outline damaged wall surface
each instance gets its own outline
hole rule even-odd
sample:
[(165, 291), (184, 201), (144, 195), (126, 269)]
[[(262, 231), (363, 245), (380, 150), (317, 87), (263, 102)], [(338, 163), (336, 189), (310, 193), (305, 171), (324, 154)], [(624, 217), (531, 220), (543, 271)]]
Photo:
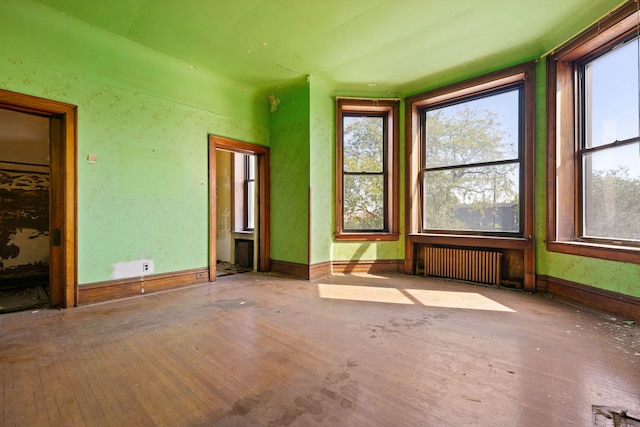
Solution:
[(38, 279), (48, 275), (49, 253), (49, 173), (19, 172), (0, 170), (0, 287), (10, 286), (17, 281), (22, 281)]

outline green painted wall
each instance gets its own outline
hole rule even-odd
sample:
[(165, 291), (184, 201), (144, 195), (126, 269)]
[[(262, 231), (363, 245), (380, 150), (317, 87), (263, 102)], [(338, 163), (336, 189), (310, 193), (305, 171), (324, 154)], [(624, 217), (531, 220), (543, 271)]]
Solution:
[(333, 237), (335, 230), (335, 90), (333, 84), (319, 77), (311, 76), (307, 80), (275, 88), (264, 96), (273, 95), (280, 99), (277, 112), (272, 113), (270, 122), (271, 172), (272, 180), (271, 215), (271, 259), (306, 264), (316, 264), (329, 261), (355, 260), (404, 259), (404, 242), (335, 242)]
[(311, 97), (310, 126), (310, 156), (312, 160), (310, 164), (311, 200), (311, 222), (312, 226), (311, 241), (311, 265), (331, 260), (332, 237), (335, 230), (335, 194), (333, 190), (335, 185), (335, 103), (331, 96), (332, 86), (324, 80), (313, 76), (310, 80)]
[[(0, 88), (78, 105), (78, 275), (80, 284), (111, 279), (113, 264), (145, 257), (154, 261), (156, 273), (207, 266), (208, 197), (207, 192), (207, 133), (212, 133), (271, 147), (272, 259), (307, 264), (335, 260), (403, 259), (404, 242), (334, 242), (335, 180), (334, 95), (392, 97), (397, 93), (337, 92), (333, 84), (315, 76), (274, 88), (268, 93), (243, 83), (205, 71), (42, 6), (25, 1), (0, 2)], [(543, 241), (546, 234), (546, 151), (544, 59), (538, 66), (537, 106), (536, 197), (537, 273), (640, 297), (640, 266), (547, 252)], [(429, 77), (425, 90), (532, 59), (516, 52), (502, 52), (487, 60)], [(600, 17), (586, 15), (568, 27), (555, 29), (549, 51)], [(281, 99), (277, 112), (270, 113), (267, 97), (272, 94)], [(401, 114), (401, 171), (404, 172), (404, 114)], [(401, 179), (401, 224), (404, 217), (404, 175)], [(95, 166), (85, 160), (89, 152), (99, 157)], [(611, 8), (620, 2), (611, 0)]]
[[(212, 133), (264, 145), (268, 145), (268, 108), (255, 89), (238, 82), (193, 68), (185, 63), (27, 1), (0, 4), (0, 88), (78, 105), (78, 279), (80, 284), (110, 280), (114, 263), (146, 258), (154, 261), (156, 273), (204, 267), (208, 264), (208, 195), (207, 134)], [(88, 153), (96, 154), (99, 160), (93, 166), (86, 161)]]
[(277, 111), (270, 113), (271, 202), (271, 259), (308, 265), (309, 251), (309, 223), (310, 153), (310, 92), (307, 78), (274, 88), (264, 96), (265, 100), (271, 95), (280, 100)]

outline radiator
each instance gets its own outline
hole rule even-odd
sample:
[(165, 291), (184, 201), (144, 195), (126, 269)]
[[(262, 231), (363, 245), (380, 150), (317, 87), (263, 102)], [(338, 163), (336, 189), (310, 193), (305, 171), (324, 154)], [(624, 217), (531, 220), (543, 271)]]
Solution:
[(494, 251), (433, 247), (424, 247), (424, 276), (430, 276), (448, 278), (480, 283), (500, 285), (501, 260), (502, 252)]

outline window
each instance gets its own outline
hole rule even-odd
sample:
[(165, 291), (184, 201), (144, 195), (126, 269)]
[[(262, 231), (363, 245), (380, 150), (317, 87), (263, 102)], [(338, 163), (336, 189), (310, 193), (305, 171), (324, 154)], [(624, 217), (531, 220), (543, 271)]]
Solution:
[(529, 237), (533, 235), (533, 169), (534, 83), (535, 65), (528, 63), (413, 96), (407, 99), (407, 107), (412, 114), (409, 126), (411, 137), (407, 146), (409, 179), (407, 185), (414, 197), (409, 200), (408, 206), (411, 234), (468, 235), (506, 237)]
[(612, 13), (553, 54), (547, 60), (549, 86), (548, 95), (548, 139), (549, 167), (547, 180), (549, 199), (548, 250), (587, 256), (640, 263), (640, 114), (639, 75), (640, 63), (638, 29), (638, 11), (635, 3), (631, 3)]
[(421, 109), (421, 126), (423, 161), (422, 171), (423, 232), (447, 232), (521, 235), (521, 183), (523, 179), (523, 82), (519, 81), (478, 95), (472, 94), (461, 98), (428, 105)]
[(255, 203), (255, 175), (256, 177), (255, 168), (255, 157), (250, 155), (244, 155), (244, 229), (247, 231), (252, 231), (255, 227), (254, 223)]
[(336, 173), (336, 240), (398, 240), (398, 189), (397, 147), (398, 129), (397, 125), (398, 107), (398, 100), (368, 100), (339, 98), (337, 102)]
[(405, 149), (406, 182), (405, 186), (406, 204), (405, 272), (416, 272), (425, 261), (427, 247), (474, 248), (481, 250), (496, 250), (504, 254), (501, 269), (502, 278), (529, 291), (535, 290), (534, 185), (535, 74), (536, 64), (529, 62), (414, 95), (406, 99), (407, 135)]

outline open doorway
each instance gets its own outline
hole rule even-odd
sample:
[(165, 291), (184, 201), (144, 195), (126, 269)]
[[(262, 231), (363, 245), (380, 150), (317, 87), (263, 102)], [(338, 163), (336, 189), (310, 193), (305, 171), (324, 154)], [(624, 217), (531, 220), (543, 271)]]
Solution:
[(210, 280), (214, 281), (219, 276), (248, 271), (269, 271), (269, 150), (265, 147), (211, 135), (209, 139), (210, 228), (209, 258)]
[(64, 307), (75, 306), (77, 301), (76, 252), (76, 106), (1, 90), (0, 91), (0, 297), (9, 297), (0, 302), (0, 312), (51, 305)]
[(216, 149), (216, 253), (216, 277), (252, 271), (257, 269), (258, 252), (257, 237), (259, 233), (259, 224), (256, 220), (258, 203), (257, 182), (257, 156), (218, 149)]
[(6, 312), (43, 307), (49, 305), (49, 194), (50, 182), (49, 159), (49, 119), (43, 116), (4, 109), (0, 109), (0, 312)]

